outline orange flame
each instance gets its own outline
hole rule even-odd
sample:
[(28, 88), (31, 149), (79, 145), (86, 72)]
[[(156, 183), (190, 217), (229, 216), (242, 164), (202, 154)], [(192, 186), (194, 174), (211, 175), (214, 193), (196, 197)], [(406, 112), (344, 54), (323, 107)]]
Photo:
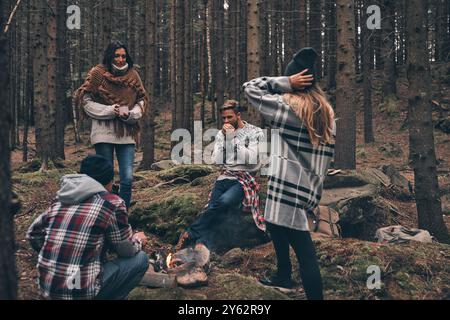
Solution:
[(171, 253), (169, 253), (166, 259), (166, 265), (168, 268), (172, 268), (173, 267), (172, 262), (173, 254)]

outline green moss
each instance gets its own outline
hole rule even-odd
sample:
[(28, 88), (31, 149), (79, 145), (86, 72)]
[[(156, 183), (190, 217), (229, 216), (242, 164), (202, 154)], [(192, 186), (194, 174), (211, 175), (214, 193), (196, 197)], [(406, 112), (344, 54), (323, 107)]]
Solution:
[(59, 181), (64, 175), (68, 174), (72, 174), (77, 173), (71, 169), (54, 169), (52, 170), (48, 170), (43, 172), (35, 171), (37, 172), (21, 173), (17, 173), (13, 175), (12, 179), (13, 183), (21, 184), (22, 186), (39, 187), (45, 186), (48, 181)]
[(175, 195), (163, 200), (147, 203), (142, 203), (137, 207), (133, 209), (129, 219), (134, 228), (138, 228), (157, 235), (161, 237), (163, 241), (173, 244), (177, 242), (180, 233), (186, 229), (190, 225), (201, 210), (201, 206), (197, 195), (189, 193), (179, 195)]
[(216, 281), (216, 285), (222, 289), (214, 294), (214, 298), (218, 299), (237, 300), (286, 300), (290, 298), (275, 289), (265, 287), (261, 285), (254, 279), (237, 274), (222, 274), (217, 276)]

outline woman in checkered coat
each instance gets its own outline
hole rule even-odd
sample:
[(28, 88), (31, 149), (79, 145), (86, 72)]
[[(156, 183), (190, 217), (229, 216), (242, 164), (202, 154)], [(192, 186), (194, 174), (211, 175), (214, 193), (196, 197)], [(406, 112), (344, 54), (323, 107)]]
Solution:
[(245, 93), (251, 105), (257, 109), (272, 129), (271, 151), (267, 199), (264, 217), (276, 251), (278, 268), (277, 275), (269, 279), (261, 280), (262, 284), (288, 288), (294, 286), (291, 277), (291, 265), (289, 255), (289, 244), (293, 247), (297, 256), (301, 277), (308, 299), (323, 299), (322, 282), (313, 242), (310, 237), (306, 212), (317, 207), (321, 198), (323, 182), (334, 154), (333, 133), (335, 127), (334, 112), (324, 93), (314, 79), (314, 65), (318, 54), (311, 48), (304, 48), (297, 53), (286, 69), (284, 77), (263, 77), (252, 80), (244, 84)]

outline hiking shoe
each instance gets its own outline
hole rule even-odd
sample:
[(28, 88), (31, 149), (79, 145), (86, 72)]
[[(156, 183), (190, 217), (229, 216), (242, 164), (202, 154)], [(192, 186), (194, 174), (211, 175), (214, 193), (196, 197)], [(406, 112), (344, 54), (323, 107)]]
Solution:
[(282, 279), (278, 277), (275, 276), (269, 279), (260, 279), (259, 282), (263, 285), (273, 287), (277, 287), (285, 289), (293, 289), (295, 284), (294, 283), (291, 279)]
[(181, 234), (181, 235), (176, 246), (175, 245), (175, 250), (176, 252), (181, 250), (187, 246), (192, 240), (192, 238), (189, 232), (187, 231), (186, 231)]

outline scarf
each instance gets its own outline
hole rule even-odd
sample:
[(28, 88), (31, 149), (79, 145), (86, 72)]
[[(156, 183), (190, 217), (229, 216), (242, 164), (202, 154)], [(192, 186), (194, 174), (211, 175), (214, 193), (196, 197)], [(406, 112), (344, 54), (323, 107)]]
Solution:
[[(143, 100), (145, 105), (141, 108), (144, 115), (148, 108), (149, 98), (141, 79), (136, 69), (132, 68), (122, 75), (115, 75), (110, 73), (104, 65), (100, 64), (90, 70), (83, 85), (75, 92), (75, 103), (82, 119), (87, 117), (82, 107), (84, 94), (90, 93), (95, 102), (107, 105), (119, 104), (121, 106), (127, 106), (131, 111), (137, 102)], [(97, 120), (102, 124), (108, 126), (113, 125), (117, 139), (126, 136), (132, 136), (134, 140), (138, 143), (139, 139), (140, 128), (139, 123), (131, 125), (124, 122), (117, 118), (110, 120)]]

